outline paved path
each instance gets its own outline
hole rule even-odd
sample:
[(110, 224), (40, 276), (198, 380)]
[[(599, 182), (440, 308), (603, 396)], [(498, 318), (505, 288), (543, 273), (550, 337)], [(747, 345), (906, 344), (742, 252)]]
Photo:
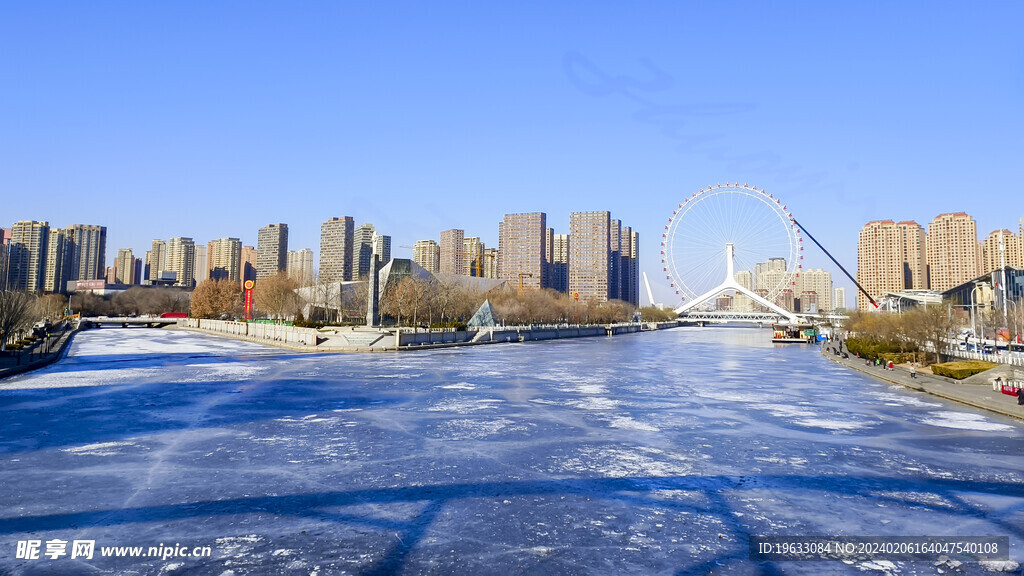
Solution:
[[(832, 361), (885, 381), (979, 408), (1024, 420), (1024, 406), (1017, 405), (1017, 398), (992, 389), (991, 383), (981, 384), (966, 384), (949, 378), (938, 376), (919, 370), (916, 378), (912, 378), (907, 368), (898, 366), (892, 371), (871, 365), (864, 365), (864, 359), (851, 356), (847, 359), (825, 352), (823, 348), (824, 355)], [(833, 346), (830, 342), (824, 342), (823, 347)]]
[(16, 355), (7, 355), (0, 358), (0, 379), (15, 375), (46, 366), (59, 359), (76, 331), (72, 329), (53, 334), (50, 344), (45, 347), (46, 353), (42, 343), (37, 344), (31, 353), (25, 351)]

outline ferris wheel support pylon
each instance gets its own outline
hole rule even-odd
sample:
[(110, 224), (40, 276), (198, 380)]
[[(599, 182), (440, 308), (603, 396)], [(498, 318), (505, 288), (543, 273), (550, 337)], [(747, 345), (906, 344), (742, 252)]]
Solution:
[(796, 324), (799, 320), (795, 314), (759, 296), (741, 285), (735, 280), (734, 265), (734, 247), (733, 243), (726, 243), (726, 276), (722, 283), (687, 303), (675, 309), (675, 313), (681, 314), (711, 300), (726, 291), (732, 291), (740, 293), (750, 298), (759, 304), (783, 316), (791, 323)]

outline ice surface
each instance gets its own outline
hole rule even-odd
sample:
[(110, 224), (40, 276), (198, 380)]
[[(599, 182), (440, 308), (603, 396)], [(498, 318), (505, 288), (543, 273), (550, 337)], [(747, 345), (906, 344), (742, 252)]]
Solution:
[[(764, 330), (723, 328), (678, 330), (614, 337), (448, 349), (405, 354), (343, 355), (301, 354), (183, 332), (106, 328), (79, 335), (65, 361), (0, 384), (0, 529), (9, 543), (30, 538), (96, 539), (98, 546), (176, 543), (214, 548), (210, 560), (94, 559), (85, 567), (61, 559), (43, 566), (0, 554), (0, 573), (96, 571), (123, 574), (415, 574), (538, 573), (561, 574), (937, 574), (935, 565), (874, 559), (868, 562), (751, 564), (747, 548), (750, 535), (1009, 535), (1014, 543), (1024, 537), (1024, 433), (1020, 422), (887, 385), (831, 364), (808, 346), (772, 346)], [(1014, 546), (1009, 563), (966, 563), (947, 573), (974, 574), (1016, 569), (1023, 552)]]

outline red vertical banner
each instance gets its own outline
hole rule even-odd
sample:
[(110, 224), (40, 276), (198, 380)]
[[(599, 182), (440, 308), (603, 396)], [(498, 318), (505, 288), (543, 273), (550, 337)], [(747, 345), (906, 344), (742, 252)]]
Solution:
[(255, 282), (251, 280), (246, 280), (244, 284), (244, 308), (245, 320), (252, 320), (253, 293)]

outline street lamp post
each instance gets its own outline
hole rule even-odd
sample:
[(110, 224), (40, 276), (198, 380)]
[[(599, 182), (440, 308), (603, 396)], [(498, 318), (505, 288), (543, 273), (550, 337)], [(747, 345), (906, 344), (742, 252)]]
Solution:
[(1018, 307), (1018, 303), (1012, 300), (1004, 299), (1004, 310), (1006, 305), (1012, 304), (1014, 308), (1013, 316), (1012, 314), (1013, 321), (1012, 325), (1008, 321), (1007, 326), (1008, 330), (1012, 326), (1014, 332), (1013, 336), (1011, 337), (1011, 341), (1015, 341), (1019, 339), (1020, 332), (1019, 328)]
[(975, 310), (976, 306), (974, 296), (975, 291), (982, 287), (979, 285), (975, 285), (972, 289), (970, 293), (971, 309), (971, 315), (972, 331), (976, 339), (978, 337), (976, 321), (976, 317)]

